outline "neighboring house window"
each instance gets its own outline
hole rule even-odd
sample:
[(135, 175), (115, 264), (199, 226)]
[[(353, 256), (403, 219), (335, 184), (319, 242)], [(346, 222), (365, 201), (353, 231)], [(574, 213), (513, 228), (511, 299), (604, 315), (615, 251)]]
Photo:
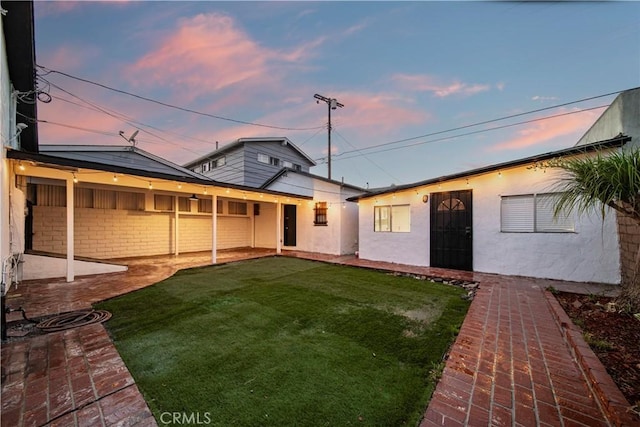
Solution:
[(154, 197), (154, 209), (161, 211), (174, 211), (174, 201), (173, 196), (156, 194)]
[(226, 165), (226, 157), (220, 157), (220, 158), (213, 160), (211, 163), (212, 168), (218, 168), (223, 166)]
[(289, 168), (293, 168), (293, 163), (288, 161), (283, 161), (282, 163), (283, 167)]
[(554, 218), (554, 206), (559, 194), (537, 194), (510, 196), (505, 196), (501, 197), (501, 232), (539, 233), (550, 232), (575, 232), (575, 225), (573, 219), (568, 215), (562, 213), (556, 218)]
[(279, 166), (280, 164), (280, 159), (274, 157), (270, 157), (270, 164), (274, 166)]
[(206, 162), (202, 164), (202, 172), (208, 172), (210, 169), (210, 163), (208, 162)]
[(410, 205), (396, 205), (394, 206), (388, 205), (386, 206), (374, 206), (374, 232), (410, 232)]
[(325, 226), (328, 224), (327, 219), (327, 202), (317, 202), (314, 209), (315, 211), (314, 225), (321, 225)]
[(198, 212), (201, 213), (212, 213), (212, 200), (210, 199), (199, 198), (198, 201)]
[(294, 170), (297, 171), (301, 171), (302, 168), (301, 165), (297, 164), (294, 164), (293, 167)]
[(267, 155), (259, 153), (258, 156), (258, 162), (265, 163), (265, 164), (269, 164), (270, 162), (270, 157)]
[(239, 202), (229, 201), (228, 204), (228, 213), (231, 215), (247, 215), (247, 203), (243, 202)]

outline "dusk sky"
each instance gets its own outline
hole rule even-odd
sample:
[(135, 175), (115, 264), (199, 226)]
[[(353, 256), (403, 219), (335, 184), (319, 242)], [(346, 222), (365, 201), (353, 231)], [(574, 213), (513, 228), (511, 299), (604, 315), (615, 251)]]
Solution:
[[(572, 146), (614, 99), (612, 95), (476, 126), (472, 125), (640, 86), (640, 3), (636, 2), (490, 2), (133, 2), (35, 2), (36, 61), (41, 68), (39, 88), (51, 95), (52, 102), (38, 104), (40, 144), (126, 145), (119, 131), (129, 136), (138, 128), (137, 146), (181, 165), (240, 137), (287, 137), (319, 163), (311, 172), (326, 177), (327, 135), (327, 104), (316, 104), (315, 93), (339, 100), (345, 106), (332, 112), (332, 178), (366, 188), (408, 183)], [(126, 92), (204, 114), (182, 111), (67, 77), (60, 72)]]

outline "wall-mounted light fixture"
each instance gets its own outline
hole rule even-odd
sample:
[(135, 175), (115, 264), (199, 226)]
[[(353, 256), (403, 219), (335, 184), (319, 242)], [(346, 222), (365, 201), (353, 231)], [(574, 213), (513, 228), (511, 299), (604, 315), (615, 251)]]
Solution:
[(193, 201), (197, 201), (198, 199), (195, 193), (193, 194), (191, 194), (193, 195), (189, 197), (189, 200)]

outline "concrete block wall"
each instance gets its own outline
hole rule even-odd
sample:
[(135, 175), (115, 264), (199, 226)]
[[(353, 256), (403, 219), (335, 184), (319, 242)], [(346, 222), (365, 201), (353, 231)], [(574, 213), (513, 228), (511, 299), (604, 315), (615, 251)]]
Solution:
[(181, 216), (179, 219), (179, 253), (203, 251), (211, 250), (212, 232), (212, 216)]
[[(168, 254), (173, 252), (173, 214), (135, 211), (76, 208), (75, 213), (75, 255), (101, 259)], [(66, 254), (66, 207), (46, 207), (34, 206), (33, 250), (62, 254)]]
[(620, 246), (620, 252), (621, 274), (623, 282), (627, 282), (631, 280), (635, 272), (635, 264), (637, 253), (640, 248), (640, 227), (631, 219), (629, 217), (618, 214), (617, 216), (618, 230)]

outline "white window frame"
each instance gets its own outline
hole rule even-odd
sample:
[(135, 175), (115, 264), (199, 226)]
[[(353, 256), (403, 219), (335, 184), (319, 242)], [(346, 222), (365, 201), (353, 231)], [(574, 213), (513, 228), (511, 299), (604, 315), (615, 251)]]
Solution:
[(226, 165), (226, 158), (227, 157), (223, 156), (212, 161), (211, 164), (212, 168), (218, 168)]
[(206, 162), (202, 164), (201, 169), (203, 173), (206, 172), (208, 172), (210, 170), (210, 166), (211, 166), (209, 162)]
[(258, 162), (266, 164), (270, 164), (270, 156), (267, 155), (262, 153), (258, 153), (257, 158)]
[(501, 233), (575, 233), (575, 222), (573, 216), (562, 212), (557, 218), (553, 217), (555, 203), (554, 199), (559, 197), (559, 193), (538, 193), (532, 194), (501, 196), (500, 219)]
[[(411, 229), (411, 207), (408, 203), (401, 205), (390, 205), (374, 206), (374, 232), (410, 233)], [(395, 216), (396, 220), (394, 223), (394, 217)]]

